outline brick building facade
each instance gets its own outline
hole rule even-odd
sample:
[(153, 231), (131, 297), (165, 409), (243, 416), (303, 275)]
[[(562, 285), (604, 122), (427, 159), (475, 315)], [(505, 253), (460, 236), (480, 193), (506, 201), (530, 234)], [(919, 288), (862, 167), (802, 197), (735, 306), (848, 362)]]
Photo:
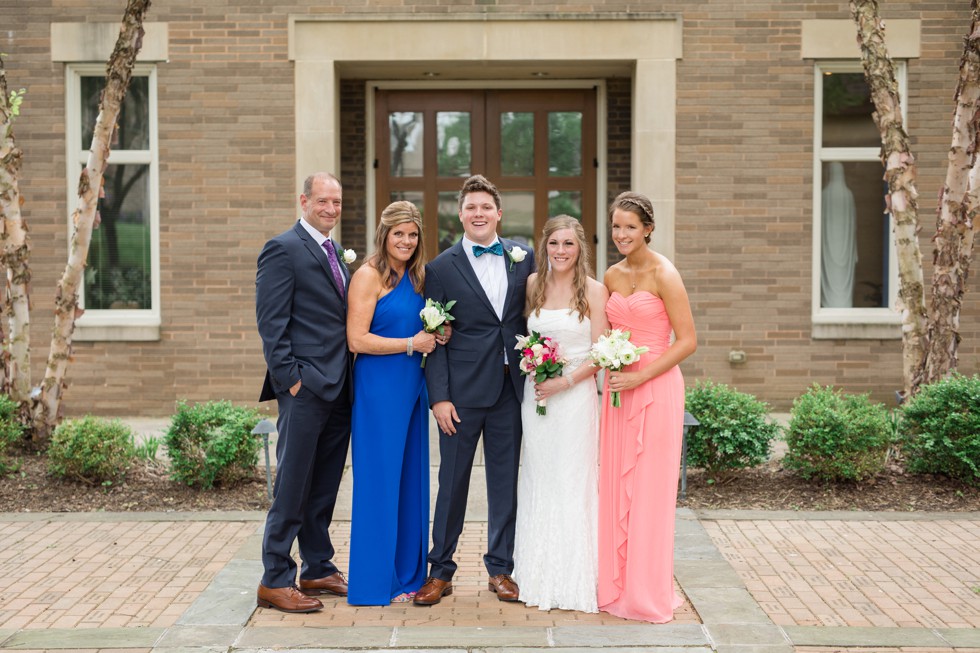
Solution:
[[(894, 257), (887, 254), (887, 223), (865, 225), (878, 211), (880, 174), (869, 166), (868, 105), (861, 102), (857, 48), (846, 2), (597, 2), (590, 4), (511, 2), (377, 2), (224, 0), (204, 3), (153, 3), (139, 70), (143, 86), (132, 113), (137, 128), (112, 150), (121, 187), (129, 180), (141, 190), (116, 206), (118, 223), (86, 285), (86, 314), (79, 323), (65, 409), (70, 413), (168, 415), (177, 399), (254, 402), (265, 370), (254, 322), (254, 262), (263, 242), (296, 219), (301, 178), (315, 169), (337, 170), (346, 187), (341, 242), (363, 255), (388, 190), (399, 181), (378, 163), (392, 138), (380, 109), (407, 92), (455, 101), (455, 91), (483, 102), (472, 116), (491, 115), (484, 145), (491, 153), (502, 145), (492, 121), (520, 116), (507, 102), (547, 100), (567, 90), (586, 92), (595, 130), (583, 129), (584, 190), (566, 191), (595, 229), (599, 272), (615, 260), (603, 208), (615, 194), (630, 187), (652, 196), (659, 219), (654, 245), (673, 259), (686, 281), (698, 331), (699, 351), (682, 366), (689, 384), (704, 378), (733, 385), (784, 409), (812, 382), (838, 385), (889, 402), (901, 384), (900, 325), (894, 306)], [(21, 189), (32, 236), (34, 375), (41, 375), (50, 331), (55, 283), (64, 267), (78, 166), (83, 162), (87, 99), (109, 52), (124, 5), (121, 0), (91, 0), (78, 7), (51, 0), (0, 1), (8, 84), (28, 91), (14, 133), (25, 154)], [(968, 4), (931, 1), (884, 3), (891, 52), (899, 67), (913, 149), (918, 159), (923, 258), (930, 261), (933, 214), (950, 141), (951, 100), (970, 14)], [(823, 193), (832, 163), (840, 163), (858, 200), (857, 254), (844, 262), (853, 275), (843, 307), (826, 301), (827, 254), (851, 251), (826, 226), (840, 227)], [(974, 274), (963, 308), (960, 370), (971, 375), (980, 369), (980, 291)], [(109, 254), (128, 233), (140, 256), (128, 257), (138, 301), (118, 303), (112, 292), (131, 277), (109, 272), (120, 263)]]

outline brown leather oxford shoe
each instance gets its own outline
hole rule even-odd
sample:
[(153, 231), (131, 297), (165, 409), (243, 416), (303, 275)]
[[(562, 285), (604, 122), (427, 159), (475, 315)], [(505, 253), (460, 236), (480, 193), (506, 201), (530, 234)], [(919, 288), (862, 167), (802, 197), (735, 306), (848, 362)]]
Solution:
[(276, 609), (288, 613), (306, 613), (320, 610), (324, 607), (319, 600), (307, 596), (293, 586), (282, 588), (269, 588), (259, 584), (257, 595), (257, 603), (258, 607)]
[(452, 595), (453, 589), (451, 581), (444, 581), (433, 577), (429, 577), (414, 597), (413, 603), (422, 606), (429, 606), (434, 605), (440, 602), (442, 597)]
[(519, 590), (518, 586), (511, 576), (506, 574), (500, 574), (489, 578), (488, 589), (497, 594), (498, 600), (509, 602), (515, 602), (519, 601)]
[(315, 596), (327, 594), (344, 597), (348, 595), (348, 585), (341, 572), (337, 572), (324, 578), (309, 580), (300, 579), (299, 584), (300, 591), (309, 596)]

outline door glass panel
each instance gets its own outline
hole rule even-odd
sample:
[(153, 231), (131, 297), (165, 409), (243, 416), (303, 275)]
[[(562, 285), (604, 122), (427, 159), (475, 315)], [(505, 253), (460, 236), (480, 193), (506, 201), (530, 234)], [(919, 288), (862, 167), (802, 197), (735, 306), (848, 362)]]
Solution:
[(881, 138), (872, 116), (874, 109), (869, 87), (863, 73), (835, 73), (822, 75), (823, 85), (823, 107), (822, 146), (827, 147), (881, 147)]
[(548, 165), (550, 176), (580, 176), (582, 171), (582, 112), (548, 112), (548, 138), (549, 142)]
[[(110, 145), (113, 150), (149, 150), (149, 76), (133, 76), (119, 113), (116, 126)], [(98, 114), (100, 97), (105, 81), (104, 77), (84, 76), (80, 78), (81, 88), (81, 140), (80, 149), (87, 150), (91, 147), (95, 125)]]
[(868, 308), (887, 307), (889, 299), (888, 281), (890, 217), (885, 211), (885, 183), (881, 178), (881, 165), (878, 161), (846, 162), (831, 161), (823, 164), (823, 188), (821, 192), (821, 306), (827, 308)]
[(581, 221), (582, 213), (582, 193), (578, 191), (557, 191), (553, 190), (548, 192), (549, 204), (548, 216), (551, 217), (564, 214), (575, 218)]
[(503, 214), (500, 224), (500, 234), (505, 237), (519, 242), (525, 245), (532, 251), (536, 235), (534, 231), (534, 192), (502, 192), (501, 199), (503, 210)]
[(391, 176), (398, 177), (418, 177), (423, 175), (423, 114), (419, 112), (391, 112), (389, 116), (391, 168)]
[(424, 197), (422, 191), (394, 191), (390, 193), (390, 202), (401, 201), (408, 201), (414, 204), (424, 216)]
[(151, 273), (149, 165), (109, 165), (104, 175), (105, 198), (100, 200), (101, 225), (93, 232), (85, 274), (84, 302), (87, 309), (150, 309), (152, 301), (151, 290)]
[(454, 192), (439, 192), (438, 197), (438, 248), (440, 253), (459, 241), (462, 236), (462, 229), (458, 214), (458, 194)]
[(471, 139), (470, 116), (469, 112), (437, 112), (436, 116), (438, 149), (438, 176), (454, 176), (465, 177), (470, 175), (471, 165)]
[(529, 112), (503, 112), (500, 117), (501, 125), (500, 143), (501, 161), (501, 172), (503, 176), (532, 176), (534, 172), (534, 114)]

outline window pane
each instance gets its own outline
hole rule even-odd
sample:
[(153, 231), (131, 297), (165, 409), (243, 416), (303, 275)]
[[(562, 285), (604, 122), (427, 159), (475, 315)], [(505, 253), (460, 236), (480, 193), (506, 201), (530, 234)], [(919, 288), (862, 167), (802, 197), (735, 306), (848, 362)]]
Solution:
[(470, 114), (466, 112), (437, 112), (436, 116), (438, 148), (438, 176), (469, 176), (471, 168), (471, 145)]
[(85, 309), (151, 309), (151, 273), (149, 165), (109, 165), (105, 174), (105, 187), (106, 197), (100, 200), (101, 224), (93, 233), (85, 275)]
[[(133, 75), (117, 120), (117, 126), (110, 145), (113, 150), (149, 150), (149, 77)], [(81, 76), (81, 120), (82, 124), (80, 149), (87, 150), (91, 147), (95, 124), (98, 115), (100, 96), (104, 83), (104, 77)]]
[(582, 193), (578, 191), (549, 191), (549, 206), (548, 215), (551, 217), (564, 214), (575, 218), (581, 221), (582, 214), (581, 203), (581, 199)]
[(391, 112), (389, 116), (391, 168), (391, 175), (397, 177), (415, 177), (423, 175), (423, 114), (419, 112)]
[(462, 236), (462, 229), (458, 214), (458, 194), (454, 192), (440, 192), (438, 196), (438, 249), (440, 253), (459, 241)]
[(414, 191), (394, 191), (390, 193), (390, 202), (401, 201), (403, 200), (411, 202), (419, 209), (420, 213), (424, 213), (424, 200), (422, 192)]
[(876, 162), (827, 162), (822, 167), (823, 188), (821, 192), (821, 306), (827, 308), (850, 308), (887, 307), (889, 294), (888, 281), (890, 217), (884, 212), (886, 190), (881, 164)]
[(872, 117), (874, 109), (869, 88), (862, 73), (834, 73), (823, 74), (823, 117), (822, 140), (823, 147), (880, 147), (881, 143), (880, 135)]
[(501, 125), (500, 147), (501, 151), (501, 171), (503, 176), (532, 176), (534, 172), (534, 114), (527, 112), (505, 112), (500, 115)]
[(535, 238), (534, 227), (534, 192), (503, 192), (501, 199), (503, 210), (503, 217), (500, 223), (500, 232), (502, 236), (512, 239), (526, 245), (529, 249), (533, 250)]
[(582, 174), (582, 112), (550, 112), (548, 116), (549, 140), (549, 176), (577, 176)]

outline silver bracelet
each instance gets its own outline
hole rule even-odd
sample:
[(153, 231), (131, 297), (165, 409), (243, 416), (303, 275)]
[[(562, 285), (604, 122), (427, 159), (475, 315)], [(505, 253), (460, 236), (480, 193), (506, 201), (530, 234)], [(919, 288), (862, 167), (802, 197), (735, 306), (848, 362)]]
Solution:
[(406, 354), (409, 356), (413, 356), (413, 339), (411, 338), (407, 338), (406, 350)]
[(571, 374), (570, 376), (565, 377), (568, 388), (571, 389), (574, 385), (574, 381)]

